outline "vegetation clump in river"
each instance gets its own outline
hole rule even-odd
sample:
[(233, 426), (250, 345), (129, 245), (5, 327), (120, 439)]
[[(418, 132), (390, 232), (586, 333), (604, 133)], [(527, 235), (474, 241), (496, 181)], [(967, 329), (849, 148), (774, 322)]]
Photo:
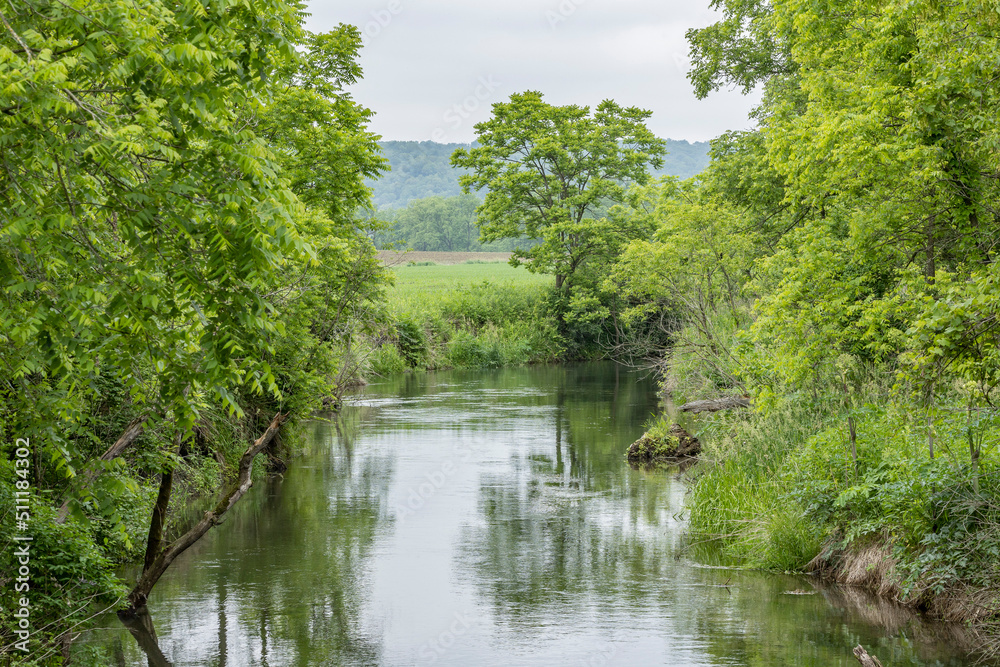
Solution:
[(677, 462), (690, 459), (697, 456), (702, 449), (699, 440), (690, 434), (678, 424), (667, 425), (667, 422), (661, 419), (648, 429), (646, 433), (629, 447), (626, 453), (626, 457), (630, 464), (641, 467), (648, 467)]

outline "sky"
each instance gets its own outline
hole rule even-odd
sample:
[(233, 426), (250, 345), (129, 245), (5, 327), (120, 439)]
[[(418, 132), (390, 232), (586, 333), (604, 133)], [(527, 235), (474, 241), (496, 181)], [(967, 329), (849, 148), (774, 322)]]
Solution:
[(659, 137), (702, 142), (729, 130), (750, 128), (749, 112), (759, 100), (759, 95), (742, 96), (738, 90), (723, 90), (697, 101), (686, 77), (689, 61), (685, 31), (713, 23), (719, 16), (709, 8), (709, 0), (350, 0), (310, 0), (306, 28), (316, 33), (332, 29), (339, 23), (355, 24), (362, 31), (364, 47), (359, 55), (365, 78), (350, 89), (355, 100), (376, 112), (369, 128), (385, 139), (469, 143), (475, 138), (474, 124), (490, 117), (492, 103), (507, 101), (511, 94), (536, 89), (550, 105), (578, 104), (593, 107), (605, 99), (654, 112), (646, 124)]

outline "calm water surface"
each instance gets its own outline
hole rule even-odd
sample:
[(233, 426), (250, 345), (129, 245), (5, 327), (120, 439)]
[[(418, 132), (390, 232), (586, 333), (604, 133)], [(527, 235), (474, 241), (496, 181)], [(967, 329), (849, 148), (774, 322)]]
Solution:
[[(176, 561), (155, 589), (149, 603), (161, 653), (176, 666), (395, 665), (665, 665), (856, 666), (850, 649), (861, 642), (886, 665), (970, 665), (957, 630), (927, 624), (903, 610), (850, 591), (821, 587), (810, 579), (701, 566), (684, 554), (684, 482), (677, 471), (638, 473), (624, 464), (623, 452), (657, 408), (654, 381), (608, 365), (417, 374), (371, 386), (348, 401), (339, 420), (306, 425), (301, 456), (283, 478), (257, 484), (225, 523)], [(112, 646), (119, 665), (156, 665), (111, 615), (90, 641)]]

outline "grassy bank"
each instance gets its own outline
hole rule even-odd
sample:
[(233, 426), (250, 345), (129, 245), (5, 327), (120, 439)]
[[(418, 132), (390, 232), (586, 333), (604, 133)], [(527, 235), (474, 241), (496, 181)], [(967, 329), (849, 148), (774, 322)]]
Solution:
[(478, 262), (452, 265), (423, 263), (394, 267), (395, 283), (388, 296), (392, 323), (370, 358), (369, 371), (377, 376), (398, 373), (408, 369), (489, 368), (554, 361), (562, 358), (565, 349), (548, 302), (553, 279), (502, 263)]
[[(700, 419), (696, 429), (704, 448), (701, 464), (693, 469), (689, 503), (691, 551), (697, 558), (726, 565), (785, 571), (812, 571), (870, 590), (953, 621), (968, 621), (986, 629), (1000, 614), (1000, 486), (997, 474), (998, 413), (991, 409), (971, 410), (965, 388), (957, 385), (941, 391), (929, 411), (891, 367), (862, 366), (843, 359), (841, 367), (794, 391), (778, 386), (752, 386), (756, 399), (753, 409), (721, 412)], [(684, 399), (744, 390), (727, 378), (748, 377), (748, 354), (736, 352), (707, 359), (695, 353), (705, 346), (680, 344), (671, 359), (670, 383), (677, 398)], [(688, 326), (677, 339), (698, 340), (701, 334)], [(719, 321), (716, 331), (732, 331), (725, 321)]]

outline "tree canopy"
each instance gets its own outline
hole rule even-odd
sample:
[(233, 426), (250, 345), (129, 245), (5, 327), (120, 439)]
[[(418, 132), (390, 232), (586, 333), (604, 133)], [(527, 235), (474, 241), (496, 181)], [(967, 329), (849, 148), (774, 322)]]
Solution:
[[(77, 497), (76, 516), (96, 518), (120, 533), (110, 540), (131, 554), (124, 516), (139, 499), (137, 486), (158, 475), (160, 490), (148, 531), (145, 589), (133, 591), (132, 604), (140, 604), (164, 566), (199, 533), (167, 545), (165, 537), (188, 528), (167, 525), (173, 471), (191, 464), (195, 442), (214, 461), (209, 442), (227, 422), (269, 436), (245, 436), (247, 454), (240, 463), (239, 489), (228, 489), (207, 528), (245, 491), (254, 459), (290, 414), (305, 414), (344, 389), (356, 368), (355, 335), (379, 319), (385, 278), (358, 212), (371, 206), (365, 179), (385, 171), (376, 139), (366, 128), (370, 114), (343, 90), (362, 74), (356, 60), (361, 34), (349, 25), (319, 36), (303, 31), (300, 4), (278, 0), (198, 3), (24, 0), (0, 12), (0, 365), (0, 425), (5, 451), (19, 438), (29, 440), (36, 455), (34, 481), (58, 506), (68, 495)], [(85, 535), (103, 528), (62, 527), (65, 513), (45, 529), (70, 559), (86, 552)], [(66, 608), (58, 582), (39, 575), (39, 622), (50, 614), (65, 620), (82, 610)], [(0, 488), (12, 480), (6, 465), (0, 467)]]
[[(998, 59), (996, 11), (976, 2), (956, 2), (943, 7), (932, 3), (719, 0), (720, 22), (688, 33), (695, 62), (689, 76), (701, 97), (727, 83), (764, 90), (756, 130), (728, 133), (712, 142), (713, 164), (701, 175), (699, 189), (665, 190), (654, 212), (659, 230), (651, 245), (635, 244), (624, 256), (619, 289), (678, 302), (641, 271), (646, 257), (668, 258), (678, 266), (671, 278), (695, 273), (705, 278), (724, 270), (735, 276), (739, 295), (755, 305), (739, 354), (745, 381), (762, 388), (820, 386), (849, 359), (890, 370), (928, 406), (935, 391), (961, 386), (971, 404), (991, 405), (1000, 376), (995, 320), (995, 258), (1000, 210), (997, 167), (1000, 148), (1000, 89), (990, 64)], [(728, 220), (720, 252), (695, 253), (684, 238), (710, 231), (714, 225), (691, 224), (704, 210), (719, 220)], [(729, 259), (736, 250), (741, 257), (736, 274)]]
[(472, 171), (459, 180), (466, 191), (489, 189), (478, 215), (483, 241), (526, 237), (540, 242), (528, 250), (514, 251), (513, 264), (526, 263), (530, 271), (556, 275), (556, 288), (570, 294), (573, 278), (587, 264), (607, 256), (610, 249), (635, 236), (628, 220), (607, 215), (610, 208), (625, 201), (630, 184), (641, 184), (649, 181), (648, 166), (661, 167), (665, 144), (643, 125), (652, 112), (632, 107), (625, 108), (608, 99), (593, 110), (578, 105), (554, 106), (545, 102), (539, 92), (513, 94), (509, 102), (494, 104), (492, 119), (476, 125), (479, 147), (456, 150), (452, 158), (453, 165)]

